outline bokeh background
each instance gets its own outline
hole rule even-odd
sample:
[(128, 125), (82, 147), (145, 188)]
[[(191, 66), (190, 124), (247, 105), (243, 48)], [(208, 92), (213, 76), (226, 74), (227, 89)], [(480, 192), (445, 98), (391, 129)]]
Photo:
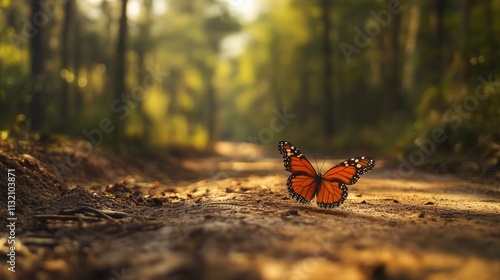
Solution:
[(0, 126), (2, 139), (39, 137), (46, 134), (88, 139), (90, 134), (97, 144), (149, 149), (180, 147), (210, 150), (217, 141), (249, 142), (273, 148), (278, 140), (287, 139), (302, 146), (330, 152), (358, 150), (377, 152), (395, 158), (404, 156), (416, 149), (428, 151), (432, 140), (435, 148), (425, 156), (434, 157), (457, 156), (480, 158), (492, 166), (500, 163), (500, 16), (500, 0), (422, 0), (418, 1), (372, 0), (349, 1), (345, 0), (197, 0), (185, 1), (163, 0), (0, 0)]

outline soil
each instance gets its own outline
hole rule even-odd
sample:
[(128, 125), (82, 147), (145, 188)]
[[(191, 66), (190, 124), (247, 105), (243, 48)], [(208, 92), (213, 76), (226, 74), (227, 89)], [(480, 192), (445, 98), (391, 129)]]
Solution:
[[(3, 225), (0, 239), (2, 260), (0, 267), (0, 279), (104, 279), (108, 280), (157, 279), (475, 279), (500, 279), (500, 183), (497, 177), (466, 177), (460, 174), (442, 174), (420, 171), (402, 175), (398, 167), (379, 160), (374, 170), (364, 175), (357, 184), (349, 187), (349, 197), (339, 208), (322, 209), (313, 204), (299, 204), (289, 197), (285, 184), (288, 174), (284, 171), (281, 158), (277, 151), (267, 157), (261, 150), (260, 160), (245, 161), (237, 151), (247, 151), (237, 144), (226, 144), (218, 155), (205, 156), (181, 155), (166, 157), (159, 154), (126, 155), (96, 148), (90, 155), (76, 149), (78, 141), (60, 140), (40, 143), (3, 143), (0, 154), (1, 208), (2, 217), (7, 217), (7, 169), (14, 169), (16, 186), (15, 273), (8, 270), (9, 232)], [(336, 163), (328, 160), (325, 166)]]

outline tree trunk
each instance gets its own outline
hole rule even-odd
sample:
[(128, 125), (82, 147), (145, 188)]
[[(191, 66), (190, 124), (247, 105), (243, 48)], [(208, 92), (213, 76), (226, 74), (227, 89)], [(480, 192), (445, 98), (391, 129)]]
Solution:
[[(70, 52), (72, 40), (70, 38), (70, 33), (73, 16), (72, 12), (73, 0), (68, 0), (64, 6), (64, 19), (61, 40), (62, 47), (61, 52), (61, 69), (65, 69), (69, 72), (71, 72), (70, 65)], [(71, 89), (68, 83), (65, 78), (61, 79), (62, 85), (61, 87), (60, 120), (61, 121), (60, 128), (62, 132), (67, 132), (68, 128), (69, 120), (69, 97)], [(75, 74), (75, 79), (78, 79), (77, 73), (74, 70)]]
[[(126, 88), (125, 80), (126, 70), (126, 52), (127, 30), (127, 0), (122, 0), (122, 5), (121, 14), (118, 33), (118, 39), (116, 53), (116, 60), (114, 96), (115, 100), (122, 100), (121, 96), (122, 94), (127, 95)], [(116, 126), (116, 137), (118, 141), (123, 140), (124, 136), (125, 121), (124, 117), (126, 118), (127, 116), (117, 112), (115, 112), (114, 117), (114, 123)], [(122, 104), (123, 106), (127, 106), (127, 104)]]
[[(167, 119), (172, 120), (179, 113), (178, 106), (178, 101), (177, 101), (181, 84), (182, 78), (182, 73), (180, 69), (176, 68), (171, 68), (169, 71), (169, 75), (165, 84), (167, 93), (168, 93), (169, 99), (167, 111)], [(177, 134), (177, 130), (173, 122), (171, 122), (168, 129), (167, 133), (168, 133), (170, 139), (176, 139)]]
[[(152, 46), (152, 43), (150, 39), (151, 13), (152, 7), (152, 0), (144, 0), (141, 9), (144, 11), (141, 14), (141, 18), (138, 24), (139, 32), (139, 39), (136, 43), (136, 51), (138, 58), (138, 81), (142, 81), (147, 74), (145, 62), (145, 58), (146, 54)], [(151, 138), (151, 129), (153, 124), (149, 117), (146, 113), (144, 109), (144, 102), (140, 102), (142, 103), (137, 106), (137, 112), (142, 121), (143, 125), (142, 134), (142, 141), (149, 141)]]
[(442, 50), (444, 30), (443, 22), (443, 18), (445, 7), (447, 0), (434, 0), (432, 4), (430, 19), (431, 43), (430, 49), (431, 55), (428, 62), (429, 67), (427, 70), (430, 75), (430, 83), (435, 85), (439, 84), (442, 79), (443, 73), (443, 63)]
[[(33, 131), (40, 131), (43, 124), (42, 120), (43, 118), (42, 102), (43, 84), (42, 77), (44, 66), (44, 61), (43, 56), (44, 52), (43, 43), (43, 26), (32, 26), (35, 33), (30, 42), (31, 48), (31, 71), (32, 93), (32, 98), (30, 108), (31, 127)], [(38, 13), (42, 13), (41, 1), (37, 0), (32, 0), (32, 9), (31, 18), (35, 18)]]
[[(73, 46), (74, 50), (73, 61), (74, 69), (76, 77), (80, 77), (80, 69), (82, 66), (83, 55), (83, 51), (82, 44), (77, 40), (81, 40), (82, 33), (81, 29), (81, 25), (79, 21), (78, 13), (75, 13), (74, 26), (74, 34), (73, 39), (74, 41)], [(74, 105), (75, 110), (74, 115), (75, 120), (81, 118), (84, 105), (83, 94), (81, 90), (79, 84), (73, 88), (75, 89), (74, 96), (75, 96)], [(88, 70), (87, 73), (91, 73)]]
[(207, 73), (207, 81), (206, 79), (208, 106), (208, 114), (207, 118), (208, 124), (208, 139), (211, 146), (215, 143), (216, 135), (216, 126), (217, 106), (215, 89), (213, 85), (213, 75), (214, 77), (213, 69), (209, 69), (210, 73)]
[[(308, 115), (310, 108), (309, 96), (310, 92), (309, 85), (309, 78), (310, 76), (309, 65), (311, 49), (309, 43), (301, 48), (300, 59), (300, 63), (301, 67), (298, 67), (298, 78), (300, 82), (300, 98), (297, 100), (295, 110), (301, 115)], [(299, 118), (300, 125), (306, 126), (308, 118)]]
[(493, 15), (494, 7), (492, 3), (492, 0), (489, 0), (484, 3), (485, 5), (486, 23), (486, 27), (488, 32), (487, 41), (489, 45), (492, 49), (491, 48), (490, 52), (494, 52), (495, 50), (493, 49), (496, 44), (495, 43), (495, 37), (494, 24)]
[(332, 51), (330, 38), (331, 26), (331, 20), (330, 16), (331, 6), (331, 0), (322, 0), (322, 16), (321, 16), (323, 31), (323, 36), (322, 40), (323, 52), (324, 65), (323, 78), (323, 91), (324, 113), (325, 135), (328, 141), (332, 137), (335, 132), (335, 126), (334, 113), (335, 107), (333, 103), (333, 95), (331, 83), (331, 79), (333, 78)]
[(417, 62), (416, 60), (417, 56), (415, 55), (417, 48), (417, 41), (420, 24), (421, 13), (420, 2), (416, 1), (411, 3), (410, 15), (408, 27), (408, 34), (406, 40), (404, 52), (404, 61), (402, 82), (402, 86), (404, 93), (408, 94), (412, 93), (414, 87), (415, 81), (415, 66)]
[(473, 5), (474, 4), (472, 0), (462, 0), (460, 15), (461, 13), (460, 32), (461, 35), (460, 40), (460, 52), (462, 59), (462, 68), (459, 75), (459, 79), (464, 82), (468, 79), (470, 75), (469, 52), (469, 46), (468, 42), (469, 38), (469, 32), (470, 12)]
[(274, 99), (275, 106), (281, 110), (283, 103), (281, 98), (279, 81), (280, 77), (280, 60), (281, 56), (280, 51), (280, 47), (279, 34), (275, 33), (272, 40), (270, 45), (271, 51), (270, 76), (269, 74), (270, 79), (271, 93)]
[[(402, 103), (401, 93), (400, 60), (399, 36), (401, 19), (401, 13), (393, 14), (392, 15), (387, 27), (388, 29), (383, 39), (383, 59), (381, 64), (383, 76), (385, 92), (386, 92), (386, 97), (382, 105), (384, 115), (390, 115), (401, 107)], [(393, 0), (388, 0), (386, 1), (390, 2)]]

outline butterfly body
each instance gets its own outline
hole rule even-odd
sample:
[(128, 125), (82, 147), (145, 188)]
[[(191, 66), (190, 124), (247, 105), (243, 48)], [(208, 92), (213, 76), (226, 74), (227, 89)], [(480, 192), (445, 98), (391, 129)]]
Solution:
[(279, 141), (278, 148), (283, 157), (285, 170), (292, 173), (289, 177), (287, 181), (288, 190), (291, 196), (300, 203), (309, 203), (315, 196), (318, 207), (327, 208), (337, 207), (344, 202), (348, 195), (348, 190), (346, 185), (351, 185), (357, 182), (362, 174), (372, 169), (375, 165), (375, 160), (367, 157), (357, 157), (346, 160), (338, 164), (327, 171), (323, 174), (317, 172), (311, 164), (298, 148), (289, 142), (285, 141)]

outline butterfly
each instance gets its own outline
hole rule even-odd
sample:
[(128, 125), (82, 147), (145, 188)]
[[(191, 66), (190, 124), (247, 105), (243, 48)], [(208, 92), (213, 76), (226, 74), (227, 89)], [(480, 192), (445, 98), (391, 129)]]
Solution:
[(344, 202), (348, 195), (348, 190), (346, 185), (351, 185), (356, 183), (362, 174), (371, 170), (375, 165), (375, 160), (367, 157), (357, 157), (345, 160), (330, 169), (323, 174), (317, 172), (308, 160), (296, 146), (286, 141), (279, 141), (278, 146), (279, 151), (283, 156), (285, 170), (292, 173), (287, 180), (287, 185), (290, 195), (296, 200), (301, 203), (308, 203), (316, 196), (317, 205), (322, 208), (330, 208), (337, 207)]

